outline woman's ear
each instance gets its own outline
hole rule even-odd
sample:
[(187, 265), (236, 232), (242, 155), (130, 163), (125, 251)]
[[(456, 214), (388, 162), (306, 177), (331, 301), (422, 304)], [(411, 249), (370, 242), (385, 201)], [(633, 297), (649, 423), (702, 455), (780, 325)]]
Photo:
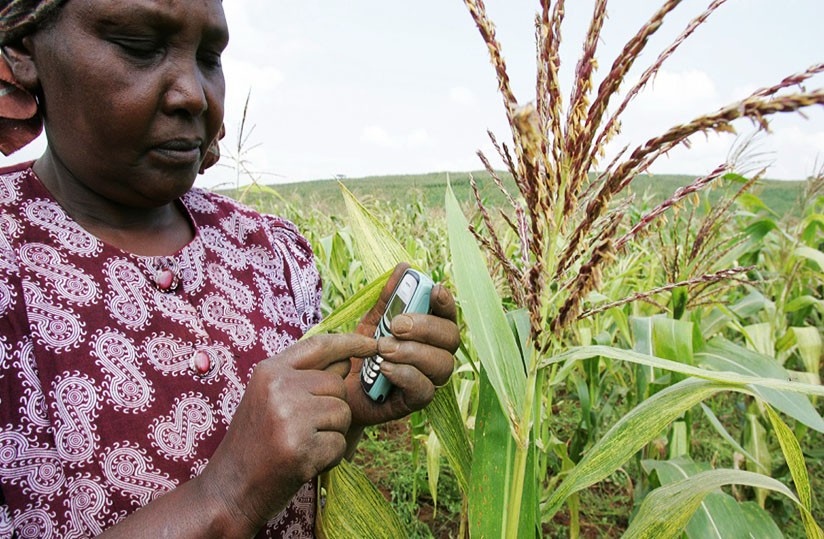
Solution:
[(11, 69), (15, 79), (18, 84), (33, 94), (39, 89), (39, 79), (33, 53), (32, 41), (31, 36), (26, 36), (19, 41), (12, 44), (8, 44), (2, 47), (2, 54)]

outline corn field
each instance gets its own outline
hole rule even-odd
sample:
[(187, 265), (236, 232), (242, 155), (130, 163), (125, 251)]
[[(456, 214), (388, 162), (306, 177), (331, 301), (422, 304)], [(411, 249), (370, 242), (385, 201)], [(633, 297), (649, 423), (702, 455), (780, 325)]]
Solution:
[[(824, 309), (824, 172), (809, 180), (793, 211), (778, 216), (757, 194), (764, 171), (749, 167), (746, 141), (731, 152), (729, 160), (672, 193), (666, 200), (651, 205), (631, 189), (633, 180), (667, 152), (698, 134), (732, 131), (741, 120), (768, 130), (770, 117), (824, 104), (824, 90), (804, 88), (824, 70), (821, 63), (753, 92), (749, 97), (671, 129), (603, 162), (605, 147), (620, 129), (621, 114), (679, 46), (725, 1), (715, 0), (698, 13), (671, 45), (660, 51), (633, 86), (620, 89), (649, 40), (680, 1), (668, 0), (649, 16), (612, 62), (596, 62), (600, 32), (606, 20), (607, 0), (596, 0), (570, 89), (559, 87), (564, 1), (539, 0), (535, 19), (537, 71), (535, 95), (521, 102), (512, 92), (502, 46), (481, 0), (463, 0), (490, 55), (511, 133), (489, 134), (505, 170), (497, 170), (485, 154), (478, 157), (505, 203), (491, 205), (473, 178), (474, 200), (459, 200), (448, 185), (442, 208), (427, 208), (403, 195), (403, 201), (359, 200), (342, 188), (347, 214), (331, 217), (267, 195), (266, 187), (245, 192), (262, 209), (290, 217), (312, 241), (324, 282), (324, 322), (312, 332), (350, 330), (374, 300), (393, 265), (406, 260), (451, 287), (458, 301), (463, 338), (452, 379), (424, 413), (409, 419), (416, 449), (426, 463), (427, 491), (437, 501), (440, 477), (452, 478), (461, 501), (449, 537), (623, 536), (628, 537), (824, 537), (821, 527), (824, 506), (814, 493), (822, 487), (822, 317)], [(407, 537), (414, 534), (357, 467), (346, 462), (322, 478), (322, 533), (328, 537)], [(622, 510), (610, 530), (589, 528), (587, 500), (603, 482), (620, 483)], [(707, 192), (724, 192), (720, 201), (710, 205)], [(609, 66), (598, 79), (597, 64)]]

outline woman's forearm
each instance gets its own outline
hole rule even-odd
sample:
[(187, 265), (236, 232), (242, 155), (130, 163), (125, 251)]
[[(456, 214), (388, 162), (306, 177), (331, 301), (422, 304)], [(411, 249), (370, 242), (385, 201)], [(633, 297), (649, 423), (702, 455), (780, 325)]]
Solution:
[(207, 538), (246, 538), (254, 536), (259, 528), (237, 507), (228, 501), (226, 492), (214, 485), (209, 485), (198, 476), (154, 500), (102, 534), (105, 539), (142, 537)]

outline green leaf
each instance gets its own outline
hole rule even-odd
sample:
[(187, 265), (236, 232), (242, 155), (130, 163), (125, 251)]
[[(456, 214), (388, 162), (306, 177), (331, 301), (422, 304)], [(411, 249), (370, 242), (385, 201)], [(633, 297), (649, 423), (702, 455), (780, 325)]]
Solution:
[(749, 539), (783, 539), (784, 535), (769, 514), (756, 503), (752, 501), (748, 501), (739, 504), (746, 519), (746, 525), (748, 530), (754, 531), (748, 535)]
[[(372, 300), (367, 309), (374, 304), (393, 269), (398, 263), (408, 260), (409, 256), (388, 230), (357, 201), (353, 194), (340, 184), (345, 201), (355, 244), (369, 276), (374, 271), (386, 271), (379, 280), (369, 285), (368, 297)], [(472, 458), (468, 435), (459, 410), (454, 392), (450, 385), (436, 391), (435, 397), (425, 411), (442, 445), (442, 449), (454, 471), (463, 492), (468, 492), (469, 464)]]
[[(754, 386), (779, 390), (783, 393), (791, 395), (795, 393), (824, 396), (824, 386), (791, 381), (785, 378), (760, 377), (733, 371), (711, 370), (679, 363), (627, 350), (606, 346), (596, 345), (583, 347), (570, 347), (565, 351), (543, 361), (540, 366), (544, 367), (557, 363), (564, 364), (555, 377), (562, 379), (574, 366), (575, 362), (593, 357), (599, 356), (668, 370), (708, 380), (723, 382), (739, 386)], [(703, 353), (695, 353), (696, 360)], [(743, 349), (745, 352), (754, 353)]]
[[(789, 382), (789, 374), (772, 358), (757, 353), (720, 338), (711, 340), (702, 352), (696, 354), (696, 358), (700, 365), (720, 371), (730, 371), (753, 377), (770, 378), (782, 383), (778, 386), (770, 386), (763, 384), (752, 385), (753, 392), (771, 405), (819, 432), (824, 432), (824, 421), (806, 397), (783, 390), (790, 389), (795, 382)], [(824, 387), (810, 384), (802, 384), (810, 388), (816, 388), (811, 394), (821, 394), (820, 390)]]
[(652, 321), (653, 325), (653, 355), (657, 357), (688, 364), (693, 364), (692, 323), (664, 317), (654, 317)]
[(339, 183), (345, 202), (350, 225), (358, 258), (362, 261), (367, 279), (374, 280), (398, 264), (409, 259), (409, 255), (384, 225), (367, 210), (343, 184)]
[(453, 388), (451, 383), (437, 390), (434, 399), (424, 410), (441, 443), (441, 448), (454, 472), (459, 486), (463, 493), (467, 493), (469, 489), (470, 465), (472, 461), (472, 450), (470, 446), (469, 439), (457, 402)]
[(802, 223), (802, 231), (800, 235), (803, 241), (809, 245), (813, 245), (818, 238), (821, 231), (824, 230), (824, 215), (814, 213), (806, 217)]
[(701, 333), (707, 337), (714, 335), (728, 322), (734, 319), (739, 319), (744, 320), (756, 314), (763, 309), (768, 300), (760, 293), (756, 291), (752, 292), (734, 304), (726, 307), (724, 306), (714, 308), (708, 317), (702, 321), (701, 328)]
[(721, 390), (729, 390), (751, 393), (761, 386), (824, 395), (824, 387), (770, 378), (762, 378), (730, 372), (714, 372), (630, 351), (604, 346), (589, 346), (572, 348), (545, 361), (544, 366), (559, 362), (564, 364), (561, 371), (570, 370), (576, 361), (599, 356), (662, 368), (715, 381), (688, 379), (667, 388), (644, 401), (622, 418), (588, 451), (586, 455), (549, 498), (546, 511), (550, 516), (558, 510), (567, 496), (606, 477), (619, 467), (639, 449), (658, 435), (664, 427), (693, 406)]
[(657, 436), (674, 420), (687, 410), (718, 392), (727, 389), (735, 389), (731, 385), (694, 379), (687, 379), (663, 390), (642, 402), (622, 418), (597, 442), (588, 451), (578, 464), (564, 479), (551, 495), (547, 503), (547, 514), (551, 516), (560, 508), (567, 496), (604, 479), (621, 466), (640, 449)]
[(752, 243), (759, 243), (770, 232), (778, 228), (777, 225), (773, 219), (765, 218), (753, 222), (745, 228), (744, 233), (750, 236)]
[[(316, 326), (310, 329), (304, 337), (333, 330), (348, 322), (360, 319), (366, 311), (374, 305), (395, 266), (409, 258), (403, 248), (385, 227), (364, 208), (344, 186), (340, 184), (345, 199), (356, 250), (362, 260), (365, 274), (372, 282), (353, 296)], [(442, 446), (443, 451), (454, 470), (464, 493), (468, 490), (469, 463), (472, 459), (468, 436), (457, 405), (454, 392), (448, 387), (436, 391), (434, 400), (425, 411)], [(346, 509), (346, 500), (357, 496), (358, 483), (348, 480), (350, 475), (357, 475), (353, 470), (334, 490), (335, 496), (329, 495), (330, 502), (334, 497), (334, 505)], [(368, 537), (370, 533), (336, 535), (342, 537)], [(324, 522), (327, 529), (340, 526), (339, 521)], [(352, 515), (353, 523), (370, 517), (363, 515)], [(338, 478), (334, 469), (329, 475), (332, 481)], [(327, 519), (323, 513), (319, 513), (318, 521)], [(365, 489), (374, 489), (367, 479)], [(340, 516), (341, 521), (347, 518), (345, 514)], [(397, 516), (393, 514), (392, 519), (397, 520)]]
[[(507, 516), (511, 509), (509, 501), (511, 479), (514, 472), (514, 458), (517, 444), (510, 433), (509, 420), (503, 412), (485, 370), (481, 368), (478, 410), (476, 420), (470, 491), (468, 498), (470, 536), (474, 538), (505, 538)], [(519, 525), (519, 538), (534, 537), (537, 519), (536, 477), (534, 471), (534, 444), (530, 444)]]
[[(708, 493), (684, 529), (689, 539), (733, 539), (737, 538), (750, 539), (750, 530), (747, 525), (747, 518), (743, 509), (734, 498), (720, 491)], [(648, 473), (655, 471), (661, 485), (667, 485), (711, 469), (707, 463), (697, 463), (686, 457), (664, 461), (644, 460), (641, 465)], [(759, 532), (756, 537), (761, 537)]]
[[(744, 445), (748, 452), (754, 456), (758, 463), (747, 461), (746, 466), (748, 470), (752, 471), (759, 469), (766, 470), (766, 474), (769, 475), (772, 467), (772, 460), (767, 441), (767, 434), (760, 422), (757, 415), (749, 412), (746, 416), (746, 424), (744, 432)], [(768, 491), (757, 487), (756, 492), (756, 496), (759, 506), (764, 508)]]
[(435, 513), (437, 510), (437, 502), (438, 484), (440, 468), (441, 446), (440, 442), (434, 430), (429, 433), (426, 444), (427, 475), (430, 492), (432, 497)]
[(791, 473), (800, 500), (804, 507), (812, 512), (812, 499), (810, 483), (805, 461), (799, 442), (787, 425), (782, 421), (778, 415), (770, 406), (765, 404), (764, 407), (783, 452), (786, 461)]
[(804, 521), (808, 537), (815, 539), (821, 539), (824, 535), (821, 529), (815, 522), (809, 512), (786, 486), (774, 479), (757, 473), (738, 470), (717, 469), (703, 472), (661, 487), (652, 491), (644, 500), (639, 510), (623, 537), (627, 539), (643, 538), (656, 539), (666, 539), (679, 537), (706, 495), (727, 484), (738, 484), (768, 489), (781, 493), (796, 504)]
[(523, 360), (517, 343), (505, 316), (499, 296), (487, 271), (485, 261), (473, 236), (468, 230), (468, 224), (449, 185), (445, 202), (450, 250), (457, 296), (469, 333), (470, 338), (498, 399), (509, 420), (513, 435), (517, 440), (516, 426), (523, 424), (524, 405), (526, 389), (526, 377)]
[(763, 322), (744, 326), (743, 328), (751, 349), (763, 355), (769, 356), (773, 356), (775, 352), (775, 343), (772, 330), (772, 325), (768, 322)]
[(372, 485), (367, 477), (355, 466), (344, 460), (339, 465), (318, 478), (318, 516), (316, 524), (318, 537), (328, 539), (350, 539), (356, 537), (368, 537), (378, 539), (403, 539), (409, 536), (397, 515), (381, 493)]
[(710, 423), (721, 436), (737, 451), (745, 456), (751, 462), (757, 463), (760, 472), (768, 472), (768, 470), (761, 465), (757, 458), (745, 449), (731, 436), (723, 425), (708, 406), (703, 403), (702, 402), (701, 407), (707, 418), (709, 419)]
[(311, 328), (303, 335), (302, 339), (318, 334), (329, 333), (350, 322), (357, 321), (374, 305), (377, 300), (391, 273), (391, 270), (370, 283), (348, 299), (319, 323)]
[(816, 306), (821, 308), (821, 300), (810, 295), (803, 295), (796, 297), (787, 303), (784, 307), (784, 311), (788, 313), (796, 312), (811, 306)]
[(633, 350), (646, 355), (654, 356), (653, 333), (653, 317), (631, 317), (631, 322), (634, 340), (633, 346)]
[(790, 329), (795, 337), (799, 354), (804, 364), (805, 368), (809, 373), (818, 374), (822, 355), (822, 340), (818, 328), (814, 327), (792, 327)]
[(526, 357), (527, 351), (527, 345), (531, 329), (528, 311), (525, 309), (517, 309), (506, 313), (506, 317), (510, 325), (511, 330), (516, 337), (522, 357)]
[(824, 271), (824, 253), (816, 249), (810, 247), (802, 246), (797, 248), (794, 252), (795, 256), (801, 257), (811, 261), (815, 263), (820, 271)]
[(670, 459), (689, 455), (689, 447), (686, 427), (686, 423), (682, 420), (678, 420), (673, 423), (669, 440), (668, 449), (668, 456)]

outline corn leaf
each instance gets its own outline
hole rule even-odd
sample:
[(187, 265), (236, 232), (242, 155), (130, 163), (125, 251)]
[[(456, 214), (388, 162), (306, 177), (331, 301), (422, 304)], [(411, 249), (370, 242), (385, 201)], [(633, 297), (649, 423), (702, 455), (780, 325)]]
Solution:
[(795, 256), (805, 258), (810, 261), (817, 265), (820, 271), (824, 271), (824, 253), (816, 249), (809, 247), (803, 246), (796, 248), (795, 253), (794, 251)]
[(457, 296), (469, 332), (469, 336), (478, 352), (480, 360), (504, 412), (508, 418), (514, 437), (516, 426), (523, 423), (523, 404), (526, 391), (526, 378), (523, 359), (517, 343), (504, 314), (501, 302), (486, 268), (486, 263), (474, 238), (468, 230), (468, 225), (452, 190), (448, 184), (445, 203), (450, 250)]
[[(721, 491), (709, 492), (685, 527), (685, 534), (691, 539), (750, 539), (750, 531), (756, 532), (756, 537), (764, 537), (759, 529), (752, 530), (748, 526), (745, 511), (733, 497)], [(646, 460), (642, 462), (643, 469), (649, 473), (655, 472), (661, 485), (667, 485), (711, 469), (708, 463), (697, 463), (686, 457), (664, 461)], [(768, 514), (766, 519), (771, 520)]]
[[(541, 366), (546, 366), (556, 363), (564, 364), (555, 378), (562, 377), (573, 367), (575, 362), (598, 356), (664, 369), (708, 380), (723, 382), (735, 385), (750, 385), (754, 387), (782, 390), (782, 394), (802, 393), (803, 394), (824, 396), (824, 386), (791, 381), (787, 379), (755, 376), (738, 372), (723, 370), (710, 370), (683, 364), (629, 350), (618, 349), (610, 346), (596, 345), (583, 347), (572, 347), (544, 361)], [(702, 353), (695, 353), (696, 360)]]
[(793, 313), (811, 306), (821, 307), (821, 300), (810, 295), (802, 295), (794, 298), (787, 303), (784, 307), (784, 311), (788, 313)]
[[(654, 438), (670, 423), (691, 407), (722, 390), (729, 390), (751, 393), (753, 389), (742, 384), (741, 379), (769, 383), (769, 379), (761, 379), (728, 373), (715, 373), (724, 376), (728, 380), (709, 381), (689, 378), (663, 390), (644, 401), (622, 418), (591, 448), (580, 462), (566, 477), (549, 498), (546, 511), (550, 516), (558, 510), (566, 497), (603, 479), (619, 467), (637, 451)], [(595, 355), (635, 361), (646, 357), (644, 364), (660, 366), (665, 360), (604, 346), (590, 346), (563, 353), (549, 361), (554, 361), (561, 357), (581, 359)], [(685, 370), (702, 370), (682, 365)], [(816, 386), (797, 384), (809, 388), (821, 389)]]
[(668, 451), (668, 457), (670, 459), (689, 455), (689, 445), (685, 420), (677, 420), (672, 425), (669, 436)]
[(302, 338), (307, 338), (313, 335), (332, 332), (343, 325), (360, 319), (376, 302), (391, 273), (391, 270), (370, 283), (348, 299), (340, 306), (318, 324), (309, 329)]
[(739, 503), (747, 522), (747, 530), (757, 531), (757, 536), (752, 532), (748, 534), (748, 539), (783, 539), (784, 536), (780, 529), (768, 513), (759, 506), (754, 501)]
[(803, 454), (798, 440), (790, 429), (770, 406), (765, 404), (764, 407), (783, 452), (785, 459), (789, 468), (800, 500), (802, 504), (807, 510), (812, 511), (812, 498), (810, 482)]
[(768, 321), (759, 323), (743, 326), (743, 330), (749, 344), (749, 348), (758, 353), (768, 356), (773, 356), (775, 352), (775, 341), (772, 326)]
[[(755, 458), (758, 464), (748, 460), (745, 467), (752, 472), (761, 467), (762, 470), (766, 469), (766, 475), (769, 475), (772, 467), (772, 460), (767, 441), (767, 435), (766, 431), (760, 422), (757, 415), (753, 413), (746, 413), (746, 423), (744, 431), (744, 445)], [(764, 508), (769, 491), (760, 487), (755, 489), (756, 498), (760, 507)]]
[(795, 336), (797, 349), (807, 371), (810, 373), (818, 374), (820, 364), (822, 355), (822, 340), (818, 328), (814, 327), (792, 327), (791, 330)]
[[(341, 184), (341, 189), (345, 198), (356, 248), (364, 262), (365, 269), (369, 260), (367, 276), (376, 271), (391, 271), (397, 263), (409, 260), (409, 255), (387, 229), (359, 203), (352, 193)], [(441, 443), (443, 452), (454, 471), (463, 492), (468, 491), (469, 464), (471, 460), (471, 450), (468, 436), (451, 385), (436, 391), (435, 398), (425, 411)]]
[(768, 471), (758, 460), (755, 456), (750, 453), (745, 449), (732, 437), (720, 421), (707, 405), (702, 402), (701, 407), (707, 418), (709, 419), (710, 423), (721, 436), (737, 451), (742, 454), (751, 462), (757, 463), (759, 467), (759, 471), (763, 473)]
[(781, 493), (796, 504), (801, 514), (809, 538), (820, 539), (824, 536), (820, 527), (816, 524), (811, 515), (791, 490), (775, 479), (756, 473), (739, 470), (718, 469), (703, 472), (661, 487), (652, 491), (644, 500), (638, 512), (624, 535), (628, 539), (642, 538), (666, 539), (679, 537), (706, 495), (725, 485), (736, 484), (768, 489)]
[(341, 182), (339, 186), (344, 198), (355, 247), (359, 259), (363, 264), (367, 280), (374, 280), (399, 263), (405, 261), (409, 261), (410, 256), (384, 225), (367, 210)]
[[(642, 354), (651, 356), (655, 355), (653, 345), (653, 317), (632, 317), (631, 322), (634, 340), (633, 345), (633, 350)], [(644, 373), (647, 382), (653, 382), (655, 378), (654, 368), (644, 366), (642, 372)]]
[(349, 539), (357, 537), (366, 537), (378, 539), (402, 539), (409, 537), (399, 518), (384, 497), (358, 468), (344, 460), (336, 467), (319, 478), (318, 515), (316, 522), (316, 534), (322, 539)]
[(749, 294), (734, 304), (727, 306), (720, 306), (713, 308), (709, 315), (701, 322), (701, 334), (708, 338), (713, 335), (718, 331), (727, 323), (733, 320), (749, 318), (763, 309), (768, 300), (759, 292), (754, 291)]
[(657, 357), (688, 364), (693, 364), (693, 356), (692, 323), (665, 317), (652, 317), (653, 355)]
[[(470, 489), (468, 499), (470, 536), (474, 538), (505, 538), (507, 516), (511, 509), (509, 500), (510, 486), (514, 469), (514, 457), (517, 444), (510, 434), (509, 421), (502, 409), (483, 367), (480, 374), (479, 401), (476, 423)], [(527, 538), (536, 536), (537, 511), (536, 486), (534, 468), (534, 444), (530, 444), (527, 463), (527, 470), (521, 507), (518, 537)]]
[(438, 484), (440, 472), (441, 452), (441, 444), (434, 430), (432, 430), (427, 438), (426, 443), (427, 476), (428, 480), (429, 488), (433, 500), (434, 512), (437, 513), (437, 500)]
[(687, 379), (657, 393), (637, 406), (622, 418), (597, 442), (589, 450), (551, 495), (547, 503), (546, 513), (551, 516), (560, 508), (567, 496), (604, 479), (621, 466), (634, 454), (650, 441), (659, 435), (663, 429), (684, 412), (709, 397), (723, 390), (734, 389), (733, 385), (694, 379)]
[[(696, 359), (701, 366), (722, 371), (730, 371), (753, 377), (773, 378), (780, 385), (753, 384), (752, 389), (759, 397), (781, 411), (819, 432), (824, 432), (824, 421), (812, 405), (808, 398), (785, 390), (791, 389), (796, 382), (789, 382), (790, 375), (781, 367), (775, 359), (744, 348), (723, 339), (717, 338), (710, 341), (703, 351), (696, 354)], [(817, 388), (810, 393), (820, 395), (824, 386), (809, 384), (800, 384), (809, 388)]]
[(425, 410), (427, 416), (440, 441), (442, 450), (455, 474), (456, 479), (462, 492), (466, 494), (469, 489), (470, 465), (473, 458), (468, 436), (452, 385), (451, 383), (437, 390), (433, 400)]

